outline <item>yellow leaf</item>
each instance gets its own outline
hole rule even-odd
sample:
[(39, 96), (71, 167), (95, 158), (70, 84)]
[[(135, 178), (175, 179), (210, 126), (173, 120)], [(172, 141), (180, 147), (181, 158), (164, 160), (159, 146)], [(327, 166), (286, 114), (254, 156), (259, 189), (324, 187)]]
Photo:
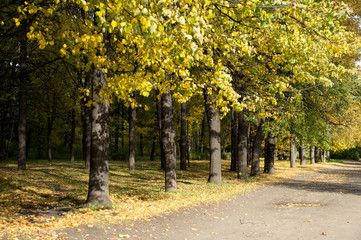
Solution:
[(113, 28), (117, 27), (117, 22), (116, 22), (113, 20), (112, 19), (111, 25)]

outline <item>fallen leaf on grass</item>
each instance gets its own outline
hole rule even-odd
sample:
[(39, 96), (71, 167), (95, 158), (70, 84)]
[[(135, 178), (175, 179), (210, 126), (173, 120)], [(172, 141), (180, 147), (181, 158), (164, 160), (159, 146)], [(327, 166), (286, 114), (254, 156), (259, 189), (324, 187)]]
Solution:
[(130, 238), (130, 236), (129, 235), (125, 235), (119, 234), (119, 237), (122, 238)]

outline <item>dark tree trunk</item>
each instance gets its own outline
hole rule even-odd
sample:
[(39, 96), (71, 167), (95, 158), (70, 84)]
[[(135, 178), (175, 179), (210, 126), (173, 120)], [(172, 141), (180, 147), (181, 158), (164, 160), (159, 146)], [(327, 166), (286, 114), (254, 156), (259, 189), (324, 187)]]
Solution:
[(177, 191), (176, 176), (176, 146), (174, 138), (175, 138), (174, 113), (174, 103), (172, 95), (169, 91), (168, 93), (163, 93), (161, 100), (161, 143), (164, 152), (165, 162), (165, 191)]
[(159, 126), (157, 114), (157, 110), (155, 113), (155, 118), (156, 116), (157, 121), (155, 121), (153, 136), (153, 141), (152, 148), (150, 156), (150, 161), (155, 161), (157, 145), (158, 145), (158, 138), (159, 140), (158, 136), (160, 129), (159, 131)]
[(244, 115), (245, 111), (243, 111), (238, 114), (238, 155), (237, 153), (238, 161), (238, 167), (237, 178), (240, 179), (247, 179), (248, 177), (248, 140), (249, 132), (248, 134), (249, 129), (249, 125), (248, 121), (245, 120)]
[(126, 117), (126, 113), (124, 105), (122, 103), (121, 108), (121, 152), (124, 153), (124, 135), (125, 127), (124, 120)]
[(85, 164), (85, 168), (88, 170), (90, 170), (91, 149), (91, 135), (92, 131), (91, 116), (91, 109), (87, 106), (83, 106), (83, 142), (82, 140), (83, 146), (83, 160)]
[(49, 114), (47, 118), (47, 154), (48, 160), (50, 163), (53, 159), (52, 158), (52, 131), (53, 127), (54, 117), (51, 112), (47, 113)]
[(136, 132), (135, 133), (136, 117), (136, 108), (132, 108), (130, 105), (129, 110), (129, 169), (130, 171), (134, 171), (135, 169), (135, 148), (136, 142), (135, 138)]
[(165, 170), (165, 154), (162, 139), (163, 138), (162, 133), (162, 108), (161, 99), (157, 99), (156, 102), (157, 114), (157, 118), (159, 133), (160, 152), (161, 160), (161, 169)]
[(236, 171), (237, 169), (237, 165), (238, 147), (238, 133), (237, 118), (237, 114), (232, 107), (231, 114), (231, 164), (230, 171)]
[(319, 147), (315, 146), (314, 157), (315, 155), (315, 163), (318, 163), (319, 161)]
[(247, 164), (249, 167), (252, 163), (252, 154), (253, 138), (251, 133), (252, 131), (250, 124), (249, 126), (248, 134), (248, 138), (247, 142), (248, 140), (247, 147), (248, 145), (247, 154)]
[(310, 146), (310, 164), (314, 164), (315, 162), (315, 146)]
[(204, 94), (205, 100), (205, 105), (208, 123), (209, 129), (209, 137), (210, 159), (210, 170), (208, 182), (211, 183), (218, 184), (222, 184), (221, 167), (221, 122), (218, 113), (217, 107), (213, 104), (210, 96), (206, 93), (206, 89)]
[(201, 154), (202, 153), (204, 153), (204, 143), (205, 139), (206, 125), (206, 114), (205, 112), (202, 122), (202, 126), (200, 140), (199, 146)]
[(26, 61), (27, 57), (27, 41), (25, 40), (21, 42), (20, 51), (21, 56), (20, 59), (20, 74), (19, 81), (20, 79), (19, 90), (19, 109), (18, 132), (18, 169), (24, 170), (26, 169), (27, 155), (27, 134), (26, 136), (27, 120), (26, 118), (27, 114), (27, 77), (28, 79), (27, 72), (27, 65)]
[(71, 133), (70, 150), (70, 160), (72, 163), (75, 159), (75, 136), (76, 120), (75, 109), (73, 109), (71, 115)]
[(1, 111), (1, 117), (0, 136), (0, 161), (3, 161), (7, 159), (7, 154), (8, 150), (7, 146), (8, 134), (10, 125), (11, 111), (9, 100), (9, 99), (6, 100), (9, 101), (1, 106), (0, 105)]
[(260, 157), (261, 147), (265, 134), (262, 127), (263, 125), (263, 123), (262, 122), (259, 126), (253, 141), (252, 154), (252, 159), (251, 176), (259, 176), (260, 174)]
[(290, 147), (290, 166), (291, 168), (295, 168), (296, 166), (296, 162), (297, 150), (296, 146), (294, 142), (294, 138), (292, 137), (291, 136)]
[(300, 165), (306, 165), (306, 148), (302, 142), (301, 145), (301, 146), (299, 150), (300, 160)]
[(144, 154), (144, 142), (143, 135), (141, 132), (139, 135), (139, 148), (140, 154), (139, 152), (140, 156), (142, 156), (143, 158)]
[(117, 119), (115, 128), (114, 139), (114, 151), (115, 153), (119, 153), (119, 142), (120, 128), (119, 120), (121, 113), (120, 114), (121, 109), (120, 105), (122, 105), (118, 102), (116, 102), (116, 112), (115, 114)]
[(87, 201), (89, 203), (93, 203), (103, 205), (109, 205), (111, 202), (109, 198), (108, 166), (109, 148), (109, 102), (106, 100), (101, 98), (99, 94), (105, 87), (106, 83), (106, 75), (102, 68), (94, 68), (93, 83), (92, 89), (94, 105), (92, 111), (92, 124), (91, 147), (91, 159), (90, 164), (89, 185)]
[(186, 170), (187, 166), (187, 151), (188, 147), (187, 140), (187, 119), (186, 121), (187, 113), (187, 106), (186, 102), (185, 102), (181, 104), (181, 124), (180, 143), (180, 165), (182, 170)]
[(271, 132), (268, 133), (266, 148), (265, 161), (264, 173), (273, 174), (275, 173), (274, 162), (275, 156), (275, 152), (277, 141), (277, 136), (276, 136)]

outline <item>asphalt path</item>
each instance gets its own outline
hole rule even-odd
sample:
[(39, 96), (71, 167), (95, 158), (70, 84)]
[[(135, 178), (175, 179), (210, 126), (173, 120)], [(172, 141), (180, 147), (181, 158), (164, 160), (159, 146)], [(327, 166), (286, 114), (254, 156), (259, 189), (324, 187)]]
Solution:
[(224, 201), (213, 205), (201, 206), (189, 209), (183, 209), (175, 213), (158, 217), (149, 221), (140, 221), (125, 225), (110, 227), (106, 229), (88, 229), (87, 238), (84, 234), (77, 236), (75, 229), (67, 229), (66, 239), (119, 239), (122, 235), (128, 239), (191, 240), (232, 240), (249, 239), (253, 240), (284, 239), (291, 240), (295, 239), (314, 240), (320, 239), (355, 240), (361, 240), (361, 162), (355, 161), (350, 161), (342, 164), (329, 165), (325, 168), (300, 174), (282, 183), (263, 186), (255, 191), (246, 193), (228, 201)]

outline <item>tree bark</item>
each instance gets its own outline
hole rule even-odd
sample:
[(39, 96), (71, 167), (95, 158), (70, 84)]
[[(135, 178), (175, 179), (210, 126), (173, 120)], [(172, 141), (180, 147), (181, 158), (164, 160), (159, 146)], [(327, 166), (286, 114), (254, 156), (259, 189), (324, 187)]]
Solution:
[(205, 139), (206, 123), (206, 113), (205, 113), (202, 120), (202, 125), (201, 134), (199, 146), (200, 150), (200, 153), (204, 153), (204, 143)]
[(129, 110), (129, 169), (130, 171), (134, 171), (135, 169), (135, 147), (136, 143), (135, 136), (136, 132), (135, 128), (136, 122), (136, 108), (132, 108), (130, 105)]
[(326, 162), (326, 151), (322, 150), (321, 153), (321, 162)]
[(168, 92), (162, 94), (161, 101), (161, 141), (165, 159), (165, 191), (177, 191), (176, 176), (176, 146), (174, 138), (175, 138), (174, 113), (174, 101), (171, 93), (168, 89)]
[(306, 148), (302, 142), (301, 145), (301, 146), (299, 150), (300, 160), (300, 165), (306, 165)]
[(221, 169), (221, 122), (218, 113), (217, 107), (210, 101), (212, 101), (210, 97), (206, 92), (206, 89), (204, 94), (205, 100), (205, 105), (207, 117), (209, 128), (209, 137), (210, 159), (210, 170), (208, 182), (216, 184), (222, 184)]
[(165, 155), (162, 138), (162, 106), (161, 99), (157, 99), (156, 101), (157, 117), (158, 126), (159, 132), (159, 139), (160, 147), (161, 165), (161, 169), (165, 170)]
[(20, 79), (19, 90), (19, 109), (18, 132), (18, 169), (22, 170), (26, 170), (27, 154), (27, 137), (26, 133), (27, 125), (27, 118), (26, 120), (27, 112), (27, 86), (26, 88), (27, 82), (28, 77), (26, 72), (27, 64), (26, 60), (27, 58), (27, 40), (22, 40), (20, 48), (20, 74), (19, 81)]
[(238, 160), (237, 179), (247, 179), (248, 177), (248, 151), (249, 123), (244, 119), (245, 110), (241, 111), (243, 112), (238, 113), (238, 143), (238, 150), (237, 148), (238, 153), (237, 156)]
[(187, 119), (186, 121), (187, 113), (187, 106), (186, 102), (185, 102), (181, 104), (181, 124), (180, 141), (180, 145), (179, 143), (180, 149), (180, 164), (181, 170), (186, 170), (187, 166), (187, 152), (188, 148), (187, 139)]
[(92, 111), (92, 125), (91, 148), (90, 175), (89, 173), (89, 184), (87, 202), (103, 205), (109, 205), (111, 202), (109, 198), (108, 166), (109, 148), (109, 102), (99, 96), (100, 91), (104, 89), (107, 83), (106, 80), (106, 75), (103, 69), (99, 68), (95, 68), (93, 78), (93, 89), (92, 87), (94, 105)]
[[(52, 160), (52, 130), (53, 126), (54, 118), (53, 116), (48, 116), (47, 121), (47, 151), (48, 161), (51, 162)], [(51, 114), (50, 112), (49, 114)]]
[(253, 141), (252, 154), (252, 158), (251, 176), (259, 176), (260, 174), (260, 159), (261, 145), (265, 136), (265, 134), (262, 127), (264, 123), (260, 123), (257, 132)]
[(327, 150), (326, 153), (326, 160), (329, 161), (330, 161), (331, 157), (330, 159), (330, 150)]
[[(86, 170), (90, 170), (91, 149), (92, 124), (91, 116), (92, 114), (91, 107), (87, 106), (88, 100), (89, 102), (89, 98), (87, 95), (84, 100), (82, 102), (83, 120), (83, 137), (82, 142), (83, 160), (85, 164), (85, 168)], [(87, 74), (86, 72), (84, 87), (85, 89), (90, 91), (91, 89), (91, 75), (89, 71)]]
[(231, 164), (230, 171), (237, 171), (238, 152), (238, 132), (237, 119), (237, 115), (232, 107), (231, 114)]
[(277, 141), (277, 136), (276, 136), (271, 132), (269, 132), (268, 135), (267, 139), (267, 143), (265, 161), (264, 173), (273, 174), (275, 173), (274, 162), (275, 156), (275, 152)]
[(290, 167), (295, 169), (296, 165), (297, 149), (295, 144), (294, 141), (294, 137), (291, 137), (290, 144)]
[(318, 163), (319, 161), (319, 147), (315, 146), (315, 150), (314, 154), (315, 158), (315, 163)]
[(310, 164), (314, 164), (315, 162), (315, 146), (310, 146)]
[(75, 161), (75, 136), (76, 120), (75, 109), (72, 109), (71, 116), (71, 133), (70, 150), (70, 160), (71, 162)]

